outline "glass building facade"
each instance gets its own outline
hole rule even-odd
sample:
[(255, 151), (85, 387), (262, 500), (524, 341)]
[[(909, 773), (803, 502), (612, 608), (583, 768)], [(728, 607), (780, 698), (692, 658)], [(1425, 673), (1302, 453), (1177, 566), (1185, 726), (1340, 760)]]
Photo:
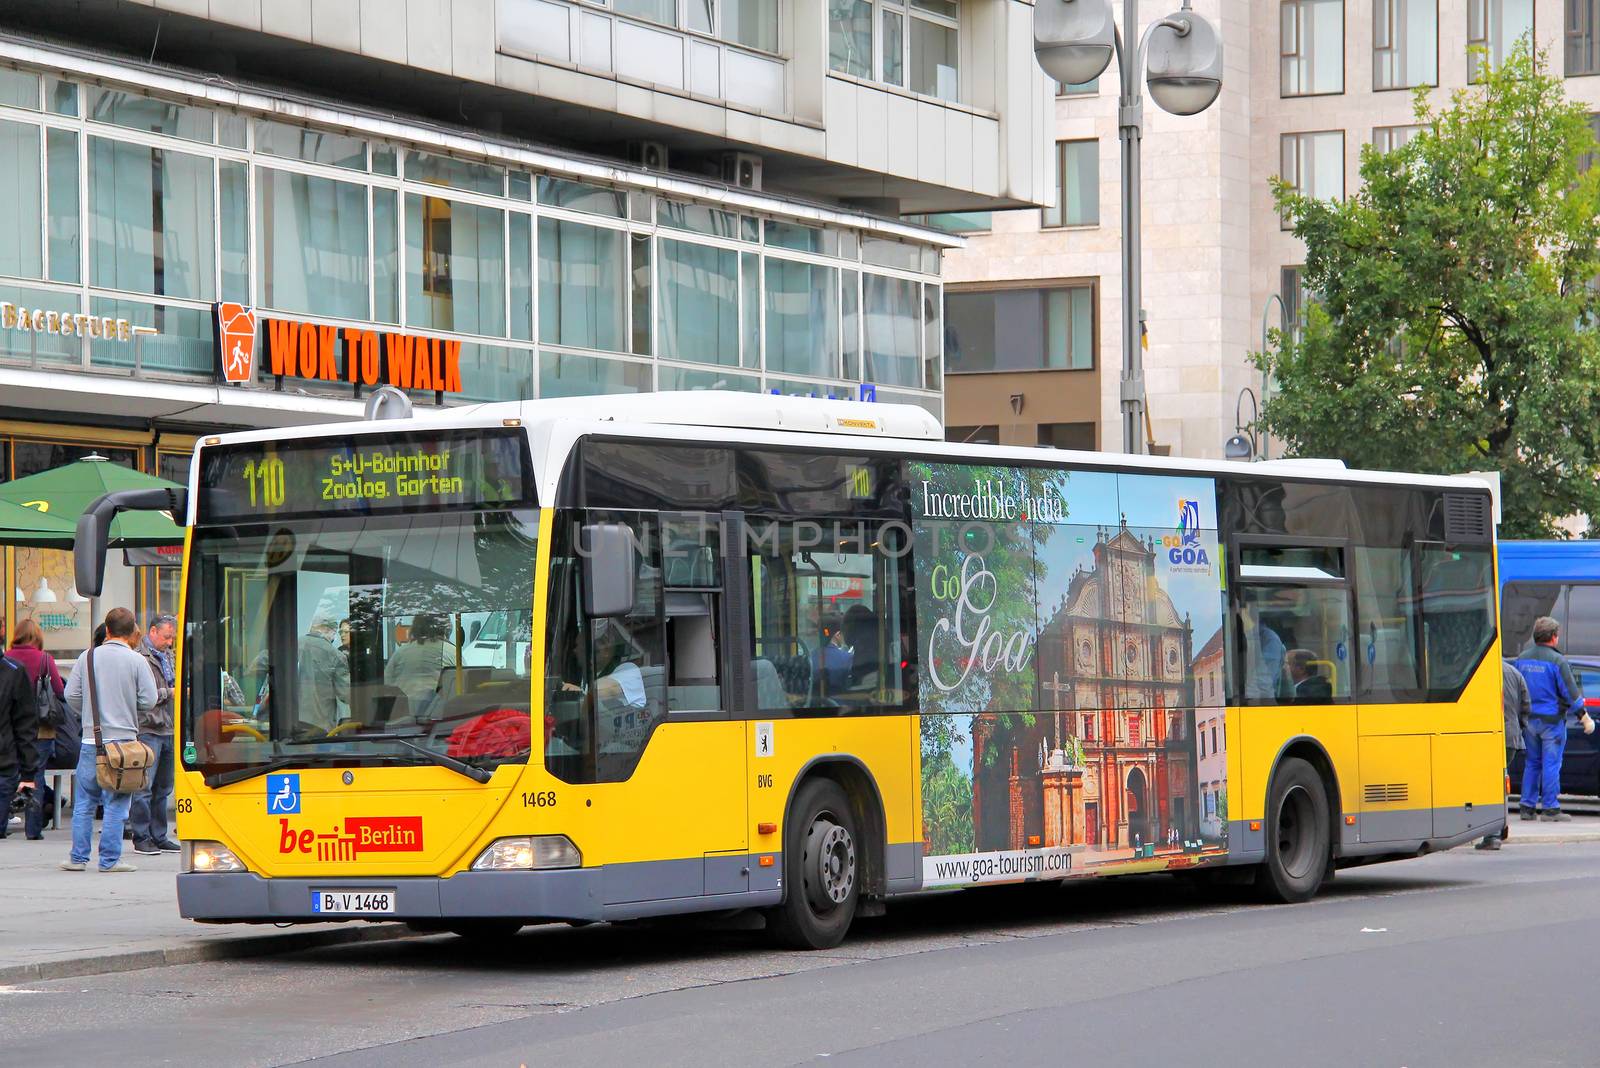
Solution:
[[(460, 391), (418, 399), (448, 404), (655, 390), (712, 388), (911, 402), (942, 415), (941, 249), (890, 223), (799, 204), (786, 216), (778, 196), (729, 198), (727, 188), (610, 169), (610, 181), (595, 180), (588, 167), (529, 166), (533, 152), (485, 140), (479, 159), (439, 153), (435, 131), (385, 118), (383, 139), (20, 69), (0, 69), (0, 301), (69, 317), (109, 317), (133, 324), (132, 341), (0, 327), (0, 364), (191, 383), (217, 382), (217, 303), (238, 303), (267, 317), (460, 341)], [(245, 391), (291, 388), (334, 398), (356, 394), (347, 382), (263, 379)]]

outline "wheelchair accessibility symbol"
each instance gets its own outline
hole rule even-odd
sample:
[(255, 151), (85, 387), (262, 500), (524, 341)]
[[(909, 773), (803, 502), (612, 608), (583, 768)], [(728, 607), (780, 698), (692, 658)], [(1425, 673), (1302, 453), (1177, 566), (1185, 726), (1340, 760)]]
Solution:
[(288, 774), (272, 774), (267, 776), (267, 811), (268, 815), (283, 814), (299, 814), (301, 801), (299, 777), (298, 772)]

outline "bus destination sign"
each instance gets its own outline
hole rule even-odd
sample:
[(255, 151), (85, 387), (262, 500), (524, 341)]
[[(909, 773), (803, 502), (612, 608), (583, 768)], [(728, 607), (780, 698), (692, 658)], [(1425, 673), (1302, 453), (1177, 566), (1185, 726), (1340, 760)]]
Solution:
[(217, 446), (202, 450), (199, 511), (200, 522), (235, 522), (264, 517), (430, 511), (442, 509), (524, 507), (534, 504), (519, 431), (479, 431), (470, 432), (348, 437)]

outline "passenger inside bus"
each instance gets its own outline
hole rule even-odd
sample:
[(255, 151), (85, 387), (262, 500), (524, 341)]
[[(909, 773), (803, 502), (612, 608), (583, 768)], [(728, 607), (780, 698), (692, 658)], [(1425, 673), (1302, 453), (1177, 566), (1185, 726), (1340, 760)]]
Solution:
[(846, 639), (841, 619), (834, 614), (823, 618), (820, 625), (821, 634), (826, 641), (813, 653), (812, 662), (813, 670), (831, 693), (843, 690), (848, 686), (852, 670), (853, 652)]
[(457, 664), (456, 648), (447, 639), (450, 627), (445, 618), (435, 613), (419, 613), (412, 618), (407, 640), (398, 647), (384, 668), (384, 682), (404, 693), (411, 711), (420, 712), (432, 705), (441, 688), (442, 672), (453, 672)]
[(1288, 651), (1285, 656), (1285, 663), (1293, 688), (1294, 702), (1299, 703), (1327, 703), (1333, 696), (1331, 683), (1320, 672), (1316, 663), (1316, 654), (1307, 649), (1297, 648)]
[(1266, 625), (1261, 615), (1260, 606), (1247, 596), (1241, 603), (1241, 623), (1245, 638), (1246, 660), (1245, 697), (1250, 700), (1264, 701), (1277, 699), (1280, 695), (1285, 653), (1284, 642), (1274, 629)]

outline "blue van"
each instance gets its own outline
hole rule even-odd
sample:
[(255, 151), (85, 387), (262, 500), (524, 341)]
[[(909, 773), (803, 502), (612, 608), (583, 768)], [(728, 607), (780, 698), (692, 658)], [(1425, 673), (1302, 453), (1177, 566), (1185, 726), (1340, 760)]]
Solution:
[[(1502, 541), (1498, 545), (1502, 654), (1513, 659), (1531, 640), (1533, 621), (1549, 614), (1561, 624), (1561, 648), (1572, 663), (1591, 715), (1600, 721), (1600, 540), (1572, 540), (1568, 541)], [(1570, 716), (1568, 742), (1562, 770), (1562, 794), (1600, 795), (1600, 732), (1584, 736), (1576, 715)], [(1522, 761), (1520, 752), (1510, 768), (1513, 792), (1521, 789)]]

